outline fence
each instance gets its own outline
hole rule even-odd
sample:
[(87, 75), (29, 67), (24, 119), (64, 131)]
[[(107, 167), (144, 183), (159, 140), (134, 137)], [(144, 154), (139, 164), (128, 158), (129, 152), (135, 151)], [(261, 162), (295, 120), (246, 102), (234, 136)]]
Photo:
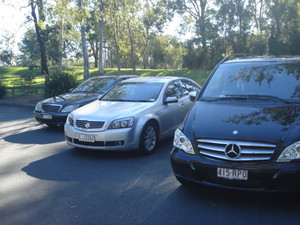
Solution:
[(17, 87), (6, 87), (6, 95), (24, 95), (40, 94), (44, 94), (44, 87), (36, 86), (32, 86), (28, 87), (24, 86), (19, 86)]

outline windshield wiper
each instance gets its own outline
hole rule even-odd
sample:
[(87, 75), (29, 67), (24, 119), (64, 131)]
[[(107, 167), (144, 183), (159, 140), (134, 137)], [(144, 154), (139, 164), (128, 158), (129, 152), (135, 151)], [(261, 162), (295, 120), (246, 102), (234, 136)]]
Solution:
[(120, 99), (100, 99), (103, 101), (122, 101), (123, 102), (128, 100)]
[(292, 102), (286, 100), (276, 96), (270, 95), (226, 95), (227, 98), (227, 96), (231, 97), (235, 97), (234, 96), (248, 99), (252, 99), (265, 100), (273, 100), (282, 102), (288, 104), (292, 104)]
[(226, 95), (223, 97), (218, 97), (210, 99), (206, 99), (204, 100), (203, 98), (203, 101), (212, 102), (212, 101), (227, 100), (233, 100), (231, 99), (236, 100), (247, 100), (248, 98), (244, 96), (232, 95)]
[(207, 100), (204, 100), (208, 102), (223, 100), (248, 100), (252, 99), (265, 100), (273, 100), (282, 102), (288, 104), (292, 104), (292, 102), (286, 100), (275, 96), (269, 95), (238, 95), (232, 94), (234, 95), (224, 95), (224, 97), (219, 97)]

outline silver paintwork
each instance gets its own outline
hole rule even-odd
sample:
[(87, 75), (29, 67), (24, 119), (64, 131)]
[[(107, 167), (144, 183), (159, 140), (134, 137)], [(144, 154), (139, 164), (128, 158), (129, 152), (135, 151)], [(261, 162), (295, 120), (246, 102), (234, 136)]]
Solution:
[[(191, 80), (186, 78), (174, 77), (141, 77), (139, 78), (134, 78), (121, 82), (162, 82), (164, 85), (156, 101), (152, 102), (127, 102), (105, 101), (97, 100), (72, 112), (70, 116), (73, 116), (75, 121), (73, 126), (67, 123), (65, 125), (65, 136), (69, 138), (65, 139), (69, 145), (82, 148), (98, 150), (133, 150), (139, 148), (141, 135), (143, 129), (146, 123), (150, 121), (155, 121), (159, 128), (159, 133), (158, 138), (162, 139), (173, 135), (177, 127), (182, 123), (185, 116), (192, 104), (188, 95), (178, 99), (168, 98), (169, 103), (167, 103), (164, 95), (167, 85), (174, 81), (181, 79), (187, 80), (193, 82), (200, 90), (200, 86)], [(121, 146), (96, 146), (93, 144), (89, 145), (89, 143), (81, 144), (77, 144), (73, 142), (77, 134), (89, 134), (95, 136), (95, 141), (110, 142), (119, 141), (123, 141), (126, 143)], [(125, 118), (128, 117), (134, 117), (134, 124), (132, 128), (112, 129), (108, 129), (111, 122), (117, 119)], [(76, 127), (76, 120), (91, 121), (103, 121), (104, 123), (101, 128), (92, 128)]]

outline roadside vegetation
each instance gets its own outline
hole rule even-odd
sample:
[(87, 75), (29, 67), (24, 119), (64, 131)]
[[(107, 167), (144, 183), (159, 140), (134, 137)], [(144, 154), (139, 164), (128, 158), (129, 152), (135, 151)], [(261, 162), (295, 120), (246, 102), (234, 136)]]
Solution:
[[(6, 88), (6, 95), (12, 95), (12, 88), (23, 87), (24, 91), (14, 91), (13, 95), (24, 94), (31, 94), (29, 90), (33, 88), (38, 87), (38, 94), (44, 94), (45, 78), (42, 74), (41, 76), (39, 68), (33, 69), (26, 67), (0, 67), (0, 78), (1, 86)], [(135, 72), (131, 69), (122, 69), (121, 74), (117, 69), (109, 68), (104, 70), (106, 75), (123, 75), (136, 74), (142, 76), (176, 76), (187, 77), (194, 80), (199, 84), (203, 85), (209, 74), (211, 70), (175, 70), (153, 69), (136, 69)], [(72, 84), (77, 84), (83, 81), (83, 67), (69, 67), (63, 69), (64, 73), (74, 76), (74, 81)], [(97, 68), (94, 68), (89, 70), (90, 77), (97, 76), (99, 75)], [(50, 68), (50, 74), (57, 74), (55, 67)]]

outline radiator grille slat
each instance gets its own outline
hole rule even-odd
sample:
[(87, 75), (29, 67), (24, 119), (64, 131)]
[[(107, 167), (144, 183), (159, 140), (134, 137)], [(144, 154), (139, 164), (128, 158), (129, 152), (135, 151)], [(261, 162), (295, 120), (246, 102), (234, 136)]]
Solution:
[(42, 107), (42, 111), (48, 113), (54, 113), (59, 112), (62, 106), (60, 105), (47, 104), (43, 104)]
[(76, 125), (78, 128), (87, 129), (101, 129), (103, 127), (104, 123), (103, 121), (96, 121), (80, 120), (76, 120)]
[[(203, 139), (198, 139), (197, 141), (199, 154), (207, 157), (224, 160), (235, 161), (259, 161), (270, 160), (275, 151), (276, 145), (256, 142), (237, 141), (227, 140)], [(233, 145), (236, 146), (239, 152), (236, 157), (229, 157), (233, 154), (226, 154), (226, 148)]]

